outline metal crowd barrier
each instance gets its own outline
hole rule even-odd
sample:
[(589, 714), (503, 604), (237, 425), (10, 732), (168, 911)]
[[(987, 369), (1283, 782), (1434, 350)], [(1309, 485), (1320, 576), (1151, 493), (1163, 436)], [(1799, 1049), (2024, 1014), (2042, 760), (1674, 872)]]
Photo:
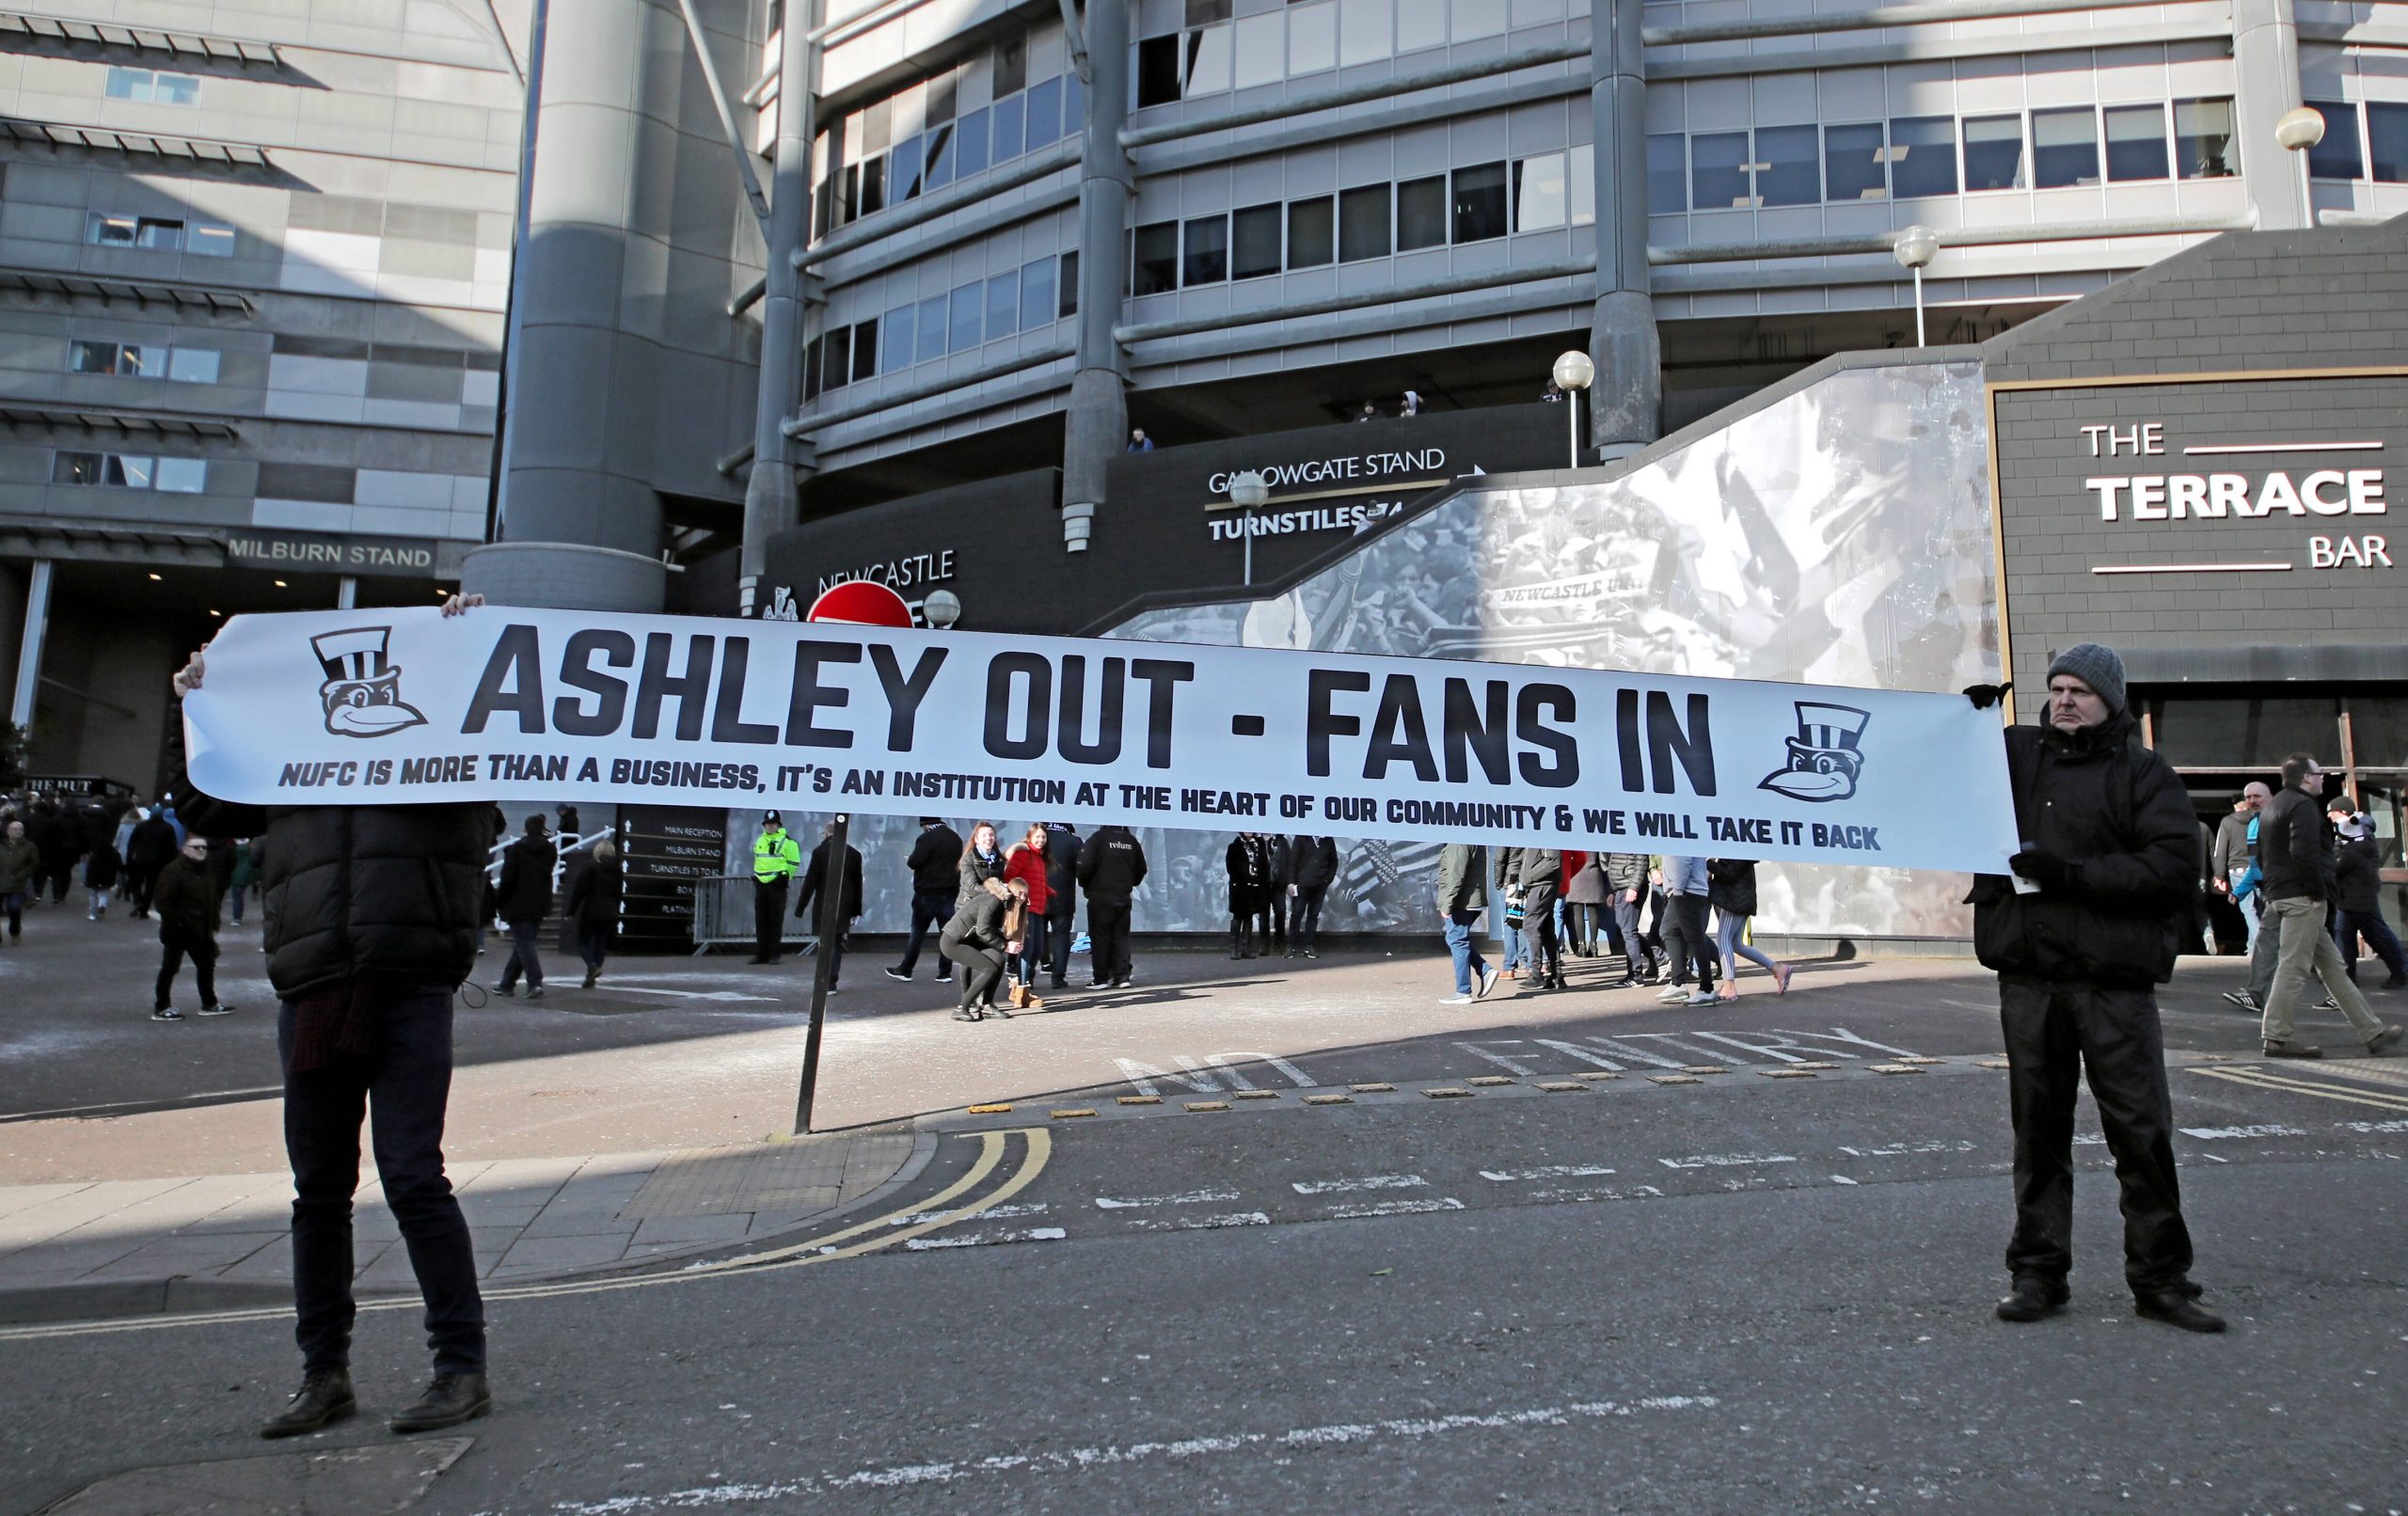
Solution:
[[(715, 876), (691, 879), (694, 910), (692, 935), (697, 955), (719, 948), (740, 947), (750, 950), (754, 944), (754, 881), (751, 876)], [(792, 917), (792, 903), (796, 885), (791, 884), (781, 937), (784, 951), (805, 954), (816, 951), (816, 935), (804, 930), (807, 924)]]

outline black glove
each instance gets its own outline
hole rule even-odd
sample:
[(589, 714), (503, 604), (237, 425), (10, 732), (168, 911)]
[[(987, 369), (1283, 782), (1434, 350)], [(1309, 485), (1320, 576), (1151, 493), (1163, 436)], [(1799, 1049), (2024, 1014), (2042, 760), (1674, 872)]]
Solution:
[(1997, 704), (2012, 687), (2012, 681), (1996, 685), (1979, 684), (1966, 687), (1962, 692), (1976, 709), (1988, 709)]
[(2013, 855), (2009, 861), (2013, 873), (2040, 886), (2045, 892), (2063, 892), (2071, 890), (2075, 866), (2072, 862), (2051, 853), (2035, 849), (2028, 849)]

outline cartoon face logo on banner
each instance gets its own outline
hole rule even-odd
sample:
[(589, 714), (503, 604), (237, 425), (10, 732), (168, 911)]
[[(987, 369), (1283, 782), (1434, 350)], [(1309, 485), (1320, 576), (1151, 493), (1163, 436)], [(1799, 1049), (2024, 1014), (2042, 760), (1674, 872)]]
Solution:
[(1789, 753), (1787, 766), (1762, 780), (1759, 786), (1811, 803), (1844, 800), (1854, 797), (1864, 761), (1859, 744), (1871, 714), (1859, 708), (1818, 703), (1796, 702), (1798, 734), (1784, 739)]
[(424, 723), (424, 715), (400, 699), (398, 682), (403, 670), (388, 662), (388, 627), (366, 627), (320, 634), (310, 640), (325, 674), (320, 692), (326, 730), (334, 734), (364, 738), (385, 735)]

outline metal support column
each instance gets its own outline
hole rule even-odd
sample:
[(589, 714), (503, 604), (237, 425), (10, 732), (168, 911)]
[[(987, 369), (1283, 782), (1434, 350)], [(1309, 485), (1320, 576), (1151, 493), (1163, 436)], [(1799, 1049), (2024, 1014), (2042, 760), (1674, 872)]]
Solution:
[(804, 247), (810, 223), (810, 158), (816, 120), (818, 42), (813, 39), (807, 5), (790, 0), (782, 27), (777, 130), (771, 188), (753, 458), (747, 482), (739, 561), (738, 614), (754, 615), (769, 539), (798, 522), (800, 476), (811, 455), (809, 443), (788, 439), (782, 426), (800, 406), (804, 305), (796, 258)]
[(36, 559), (30, 565), (24, 622), (10, 719), (22, 736), (30, 737), (38, 695), (52, 583), (53, 564), (49, 559)]
[(338, 582), (337, 608), (353, 609), (356, 603), (357, 580), (356, 576), (344, 576)]
[(2277, 143), (2274, 125), (2285, 113), (2302, 103), (2297, 31), (2292, 0), (2234, 0), (2231, 14), (2236, 87), (2233, 126), (2240, 170), (2261, 229), (2290, 229), (2313, 226), (2304, 152), (2292, 153)]
[(1082, 552), (1088, 545), (1097, 507), (1103, 502), (1106, 462), (1125, 447), (1128, 427), (1126, 354), (1113, 334), (1121, 315), (1127, 208), (1133, 190), (1134, 168), (1119, 137), (1126, 119), (1129, 85), (1129, 6), (1117, 0), (1086, 7), (1085, 22), (1090, 81), (1080, 171), (1078, 348), (1064, 433), (1063, 528), (1066, 549)]
[(1642, 0), (1596, 0), (1592, 37), (1593, 152), (1597, 296), (1589, 343), (1597, 376), (1589, 393), (1593, 454), (1606, 459), (1627, 455), (1659, 436), (1661, 407), (1660, 345), (1653, 309), (1647, 236)]

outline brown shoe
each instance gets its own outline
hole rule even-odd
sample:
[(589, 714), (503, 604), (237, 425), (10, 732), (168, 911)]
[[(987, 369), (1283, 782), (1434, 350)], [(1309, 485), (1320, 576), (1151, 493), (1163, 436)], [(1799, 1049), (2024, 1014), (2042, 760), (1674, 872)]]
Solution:
[(2286, 1040), (2282, 1041), (2267, 1041), (2263, 1046), (2263, 1055), (2272, 1058), (2305, 1059), (2317, 1059), (2322, 1056), (2321, 1049), (2294, 1041)]

